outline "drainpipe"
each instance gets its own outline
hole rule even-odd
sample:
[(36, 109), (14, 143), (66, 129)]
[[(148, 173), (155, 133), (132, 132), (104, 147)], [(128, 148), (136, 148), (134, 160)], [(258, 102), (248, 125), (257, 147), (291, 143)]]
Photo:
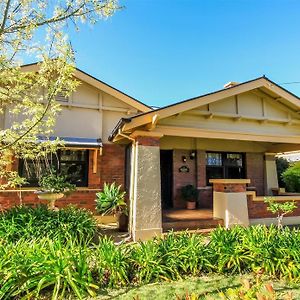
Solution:
[(118, 135), (119, 135), (131, 141), (132, 143), (131, 162), (130, 182), (130, 186), (129, 203), (130, 204), (129, 211), (129, 233), (130, 237), (132, 236), (132, 232), (134, 211), (134, 205), (132, 205), (135, 198), (134, 182), (136, 178), (136, 149), (137, 143), (135, 139), (129, 136), (122, 133), (121, 134), (121, 129), (118, 130)]

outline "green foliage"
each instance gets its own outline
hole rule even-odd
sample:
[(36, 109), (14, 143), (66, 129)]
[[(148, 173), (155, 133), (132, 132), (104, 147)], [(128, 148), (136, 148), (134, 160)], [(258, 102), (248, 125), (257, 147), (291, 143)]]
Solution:
[(300, 162), (297, 162), (293, 164), (287, 169), (283, 172), (282, 177), (288, 191), (291, 192), (300, 192)]
[(277, 177), (278, 179), (279, 187), (286, 187), (282, 177), (283, 172), (290, 166), (288, 165), (290, 165), (288, 160), (282, 157), (277, 157), (276, 160)]
[(22, 296), (27, 299), (39, 299), (41, 292), (45, 292), (48, 299), (60, 299), (71, 292), (79, 299), (82, 299), (83, 295), (95, 296), (95, 292), (98, 287), (94, 282), (91, 271), (89, 267), (90, 251), (84, 244), (79, 246), (74, 244), (71, 240), (63, 244), (59, 240), (43, 239), (38, 241), (36, 240), (27, 241), (21, 240), (16, 243), (9, 243), (2, 240), (0, 244), (0, 299), (18, 299)]
[(265, 226), (254, 226), (247, 228), (237, 226), (229, 230), (222, 228), (217, 229), (212, 233), (210, 246), (212, 255), (211, 264), (216, 266), (216, 271), (222, 273), (253, 272), (266, 274), (272, 276), (283, 277), (298, 280), (300, 279), (299, 264), (300, 251), (297, 246), (300, 240), (300, 230), (286, 228), (280, 229), (274, 226), (267, 227)]
[(297, 207), (296, 203), (293, 201), (281, 202), (277, 202), (271, 197), (266, 197), (264, 201), (264, 202), (268, 204), (268, 210), (275, 214), (285, 214), (292, 213)]
[(245, 247), (245, 245), (243, 242), (243, 238), (245, 234), (246, 229), (240, 227), (236, 227), (230, 230), (220, 227), (212, 233), (210, 242), (209, 247), (211, 250), (211, 261), (213, 268), (213, 270), (219, 273), (232, 273), (241, 272), (248, 269), (248, 264), (251, 259), (251, 256), (249, 252)]
[[(0, 299), (18, 299), (25, 296), (33, 299), (43, 295), (47, 298), (56, 299), (72, 292), (78, 299), (88, 295), (93, 296), (97, 289), (108, 287), (113, 288), (126, 287), (131, 284), (141, 284), (182, 279), (186, 276), (191, 275), (198, 276), (204, 273), (236, 274), (249, 273), (255, 273), (258, 279), (263, 275), (292, 280), (296, 282), (300, 282), (300, 230), (285, 228), (280, 230), (275, 226), (255, 226), (247, 228), (237, 226), (231, 229), (218, 228), (208, 237), (186, 232), (179, 234), (170, 233), (163, 237), (144, 242), (116, 245), (107, 237), (101, 238), (98, 245), (87, 244), (83, 241), (75, 243), (72, 237), (66, 240), (58, 236), (54, 239), (47, 238), (26, 240), (26, 236), (17, 240), (0, 239)], [(249, 284), (245, 287), (224, 291), (224, 295), (230, 298), (243, 293), (245, 297), (240, 299), (256, 299), (251, 297), (258, 292), (265, 296), (265, 286)]]
[(198, 192), (194, 185), (188, 184), (190, 185), (183, 186), (181, 189), (181, 194), (182, 198), (186, 201), (195, 202), (197, 199)]
[(116, 185), (114, 181), (112, 184), (110, 184), (104, 183), (103, 190), (102, 192), (98, 192), (96, 195), (96, 210), (103, 215), (114, 215), (120, 213), (126, 213), (127, 206), (125, 200), (125, 196), (126, 192), (122, 191), (121, 190), (121, 185), (117, 186)]
[(78, 240), (89, 240), (94, 237), (96, 229), (96, 222), (92, 215), (89, 211), (71, 206), (56, 211), (50, 210), (45, 206), (39, 206), (34, 208), (23, 206), (18, 206), (0, 214), (0, 237), (11, 242), (17, 241), (20, 239), (25, 239), (29, 240), (34, 239), (39, 239), (44, 237), (48, 237), (52, 239), (60, 239), (61, 241), (65, 241), (69, 239)]
[[(0, 114), (2, 118), (4, 113), (11, 121), (11, 127), (0, 129), (0, 177), (6, 179), (6, 184), (2, 183), (0, 187), (5, 188), (12, 185), (18, 173), (7, 168), (13, 158), (34, 159), (44, 159), (48, 153), (54, 153), (58, 145), (48, 140), (39, 144), (39, 136), (47, 137), (51, 136), (57, 115), (60, 110), (60, 104), (55, 100), (58, 93), (67, 96), (75, 90), (79, 83), (74, 78), (74, 52), (70, 45), (67, 32), (73, 25), (78, 32), (78, 25), (84, 23), (94, 24), (101, 18), (111, 16), (118, 7), (117, 0), (79, 0), (75, 1), (21, 0), (0, 1)], [(20, 68), (23, 57), (28, 57), (32, 61), (39, 61), (36, 68), (29, 73)]]
[(76, 190), (76, 185), (72, 184), (67, 181), (67, 176), (63, 175), (58, 175), (54, 169), (50, 169), (48, 174), (43, 175), (39, 181), (39, 185), (41, 189), (41, 191), (55, 193), (59, 193), (68, 194)]
[(128, 250), (126, 247), (122, 246), (117, 247), (110, 238), (104, 237), (100, 241), (96, 247), (94, 252), (95, 262), (96, 262), (95, 267), (96, 269), (95, 274), (99, 275), (98, 280), (101, 286), (106, 286), (113, 287), (124, 286), (129, 283), (129, 269)]
[(275, 201), (275, 199), (271, 197), (265, 197), (264, 200), (264, 202), (268, 205), (267, 210), (271, 211), (272, 213), (277, 215), (278, 225), (279, 228), (282, 228), (283, 217), (287, 214), (292, 213), (297, 207), (296, 203), (294, 201), (290, 201), (282, 202)]

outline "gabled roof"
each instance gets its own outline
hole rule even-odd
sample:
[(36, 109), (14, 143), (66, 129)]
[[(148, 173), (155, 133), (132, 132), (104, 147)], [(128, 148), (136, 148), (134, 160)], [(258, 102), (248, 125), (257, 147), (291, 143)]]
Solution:
[(157, 119), (162, 119), (190, 110), (194, 109), (200, 106), (206, 105), (213, 102), (242, 93), (250, 91), (254, 89), (262, 89), (264, 93), (279, 101), (285, 102), (285, 104), (295, 111), (300, 111), (300, 98), (295, 95), (264, 76), (262, 76), (239, 84), (210, 93), (188, 99), (154, 110), (147, 112), (128, 118), (122, 118), (117, 124), (109, 138), (111, 142), (120, 130), (124, 132), (132, 130), (135, 128), (151, 123), (155, 115)]
[[(152, 110), (153, 109), (149, 106), (119, 90), (104, 82), (83, 71), (76, 67), (75, 71), (74, 76), (78, 79), (87, 83), (94, 87), (103, 91), (108, 94), (109, 94), (126, 103), (140, 111), (144, 113)], [(23, 65), (21, 68), (26, 71), (37, 71), (38, 69), (38, 63), (33, 63), (31, 64)]]

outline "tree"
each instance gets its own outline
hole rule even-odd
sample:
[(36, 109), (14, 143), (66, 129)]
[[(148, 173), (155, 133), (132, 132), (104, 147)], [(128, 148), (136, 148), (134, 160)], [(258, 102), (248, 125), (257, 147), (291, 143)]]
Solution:
[(290, 192), (294, 192), (299, 193), (300, 191), (300, 162), (294, 162), (283, 172), (282, 177), (288, 191)]
[(283, 172), (289, 167), (289, 161), (286, 159), (282, 157), (277, 157), (276, 159), (276, 163), (277, 175), (278, 179), (279, 187), (286, 187), (282, 177)]
[[(23, 185), (24, 181), (10, 167), (13, 158), (36, 159), (43, 159), (50, 153), (54, 152), (60, 144), (58, 140), (54, 143), (46, 139), (40, 143), (39, 136), (49, 137), (53, 131), (57, 114), (60, 108), (55, 99), (58, 92), (66, 96), (76, 89), (78, 82), (73, 78), (74, 66), (74, 56), (66, 32), (72, 26), (79, 30), (80, 23), (86, 23), (95, 24), (99, 19), (111, 16), (118, 7), (117, 0), (55, 0), (51, 1), (45, 0), (2, 0), (0, 4), (0, 125), (4, 118), (11, 121), (8, 128), (0, 127), (0, 177), (2, 181), (0, 187), (15, 186)], [(24, 72), (21, 66), (24, 55), (39, 61), (37, 72)], [(37, 40), (43, 38), (42, 43)]]
[(264, 202), (268, 205), (267, 210), (277, 215), (277, 225), (279, 229), (282, 229), (283, 225), (283, 220), (284, 216), (288, 214), (293, 212), (297, 207), (296, 203), (293, 201), (288, 201), (280, 203), (281, 202), (276, 202), (276, 200), (274, 198), (270, 197), (265, 197)]

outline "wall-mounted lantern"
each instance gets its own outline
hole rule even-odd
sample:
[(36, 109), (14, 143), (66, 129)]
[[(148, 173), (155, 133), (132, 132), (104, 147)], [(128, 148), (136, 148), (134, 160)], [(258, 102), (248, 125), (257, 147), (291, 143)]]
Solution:
[(183, 155), (182, 158), (182, 162), (184, 162), (184, 164), (187, 160), (187, 157)]
[(191, 151), (190, 154), (190, 159), (193, 160), (194, 160), (196, 156), (196, 152), (195, 151)]

